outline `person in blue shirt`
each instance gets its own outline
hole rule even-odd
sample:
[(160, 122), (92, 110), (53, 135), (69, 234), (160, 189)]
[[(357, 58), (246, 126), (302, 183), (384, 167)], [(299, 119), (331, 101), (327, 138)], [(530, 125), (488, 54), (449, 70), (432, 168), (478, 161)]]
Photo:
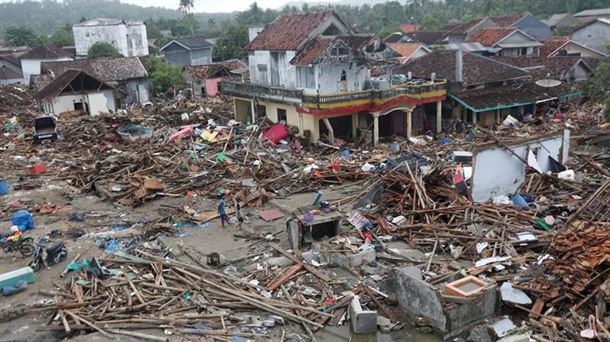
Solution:
[(224, 198), (224, 194), (221, 194), (220, 197), (220, 201), (218, 205), (218, 212), (220, 216), (221, 224), (222, 228), (226, 227), (225, 226), (225, 222), (227, 222), (228, 221), (226, 213), (226, 204)]

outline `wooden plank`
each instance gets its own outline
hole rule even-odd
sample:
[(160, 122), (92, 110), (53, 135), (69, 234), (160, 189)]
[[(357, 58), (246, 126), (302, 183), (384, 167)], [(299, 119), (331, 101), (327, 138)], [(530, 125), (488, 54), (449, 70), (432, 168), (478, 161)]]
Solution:
[(326, 275), (321, 274), (316, 268), (311, 265), (302, 261), (293, 254), (290, 253), (277, 244), (275, 243), (270, 243), (269, 245), (274, 249), (276, 250), (294, 262), (298, 264), (303, 264), (304, 268), (311, 273), (317, 277), (325, 282), (326, 282), (330, 281), (330, 277), (329, 279)]
[(291, 266), (289, 270), (285, 272), (275, 279), (269, 283), (266, 287), (269, 291), (273, 291), (278, 288), (291, 277), (300, 271), (304, 266), (302, 263), (298, 263), (292, 266)]

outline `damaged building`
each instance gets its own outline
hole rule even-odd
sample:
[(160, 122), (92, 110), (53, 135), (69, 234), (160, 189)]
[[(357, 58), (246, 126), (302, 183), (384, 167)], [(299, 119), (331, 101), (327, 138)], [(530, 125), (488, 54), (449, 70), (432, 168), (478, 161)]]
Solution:
[[(235, 111), (237, 120), (254, 122), (257, 118), (265, 116), (275, 122), (282, 121), (299, 129), (299, 134), (314, 141), (322, 139), (333, 142), (335, 137), (345, 137), (351, 139), (366, 139), (377, 143), (382, 136), (400, 135), (412, 136), (423, 117), (430, 113), (439, 124), (441, 116), (441, 102), (446, 98), (445, 80), (430, 80), (430, 74), (418, 79), (409, 79), (406, 75), (372, 78), (366, 61), (382, 60), (388, 54), (394, 54), (381, 41), (370, 35), (359, 35), (333, 11), (282, 15), (255, 36), (248, 46), (249, 56), (250, 82), (221, 82), (221, 91), (234, 98)], [(441, 127), (438, 123), (435, 128), (440, 131)]]

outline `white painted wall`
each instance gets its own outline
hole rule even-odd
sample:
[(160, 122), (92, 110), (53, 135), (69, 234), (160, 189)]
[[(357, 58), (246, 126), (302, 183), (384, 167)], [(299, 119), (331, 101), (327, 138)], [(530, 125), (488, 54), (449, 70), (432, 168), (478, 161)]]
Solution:
[(64, 112), (73, 111), (75, 103), (84, 103), (88, 104), (91, 115), (98, 115), (104, 112), (115, 111), (113, 90), (105, 90), (98, 93), (93, 93), (78, 95), (67, 94), (58, 96), (50, 101), (47, 101), (45, 105), (43, 105), (44, 109), (50, 114), (58, 115)]
[(603, 52), (607, 52), (605, 48), (608, 43), (610, 43), (610, 25), (604, 23), (597, 21), (573, 32), (571, 36), (571, 39), (581, 44), (598, 51)]
[(112, 45), (123, 55), (127, 57), (138, 56), (144, 56), (148, 55), (148, 48), (146, 28), (144, 24), (137, 25), (116, 24), (118, 25), (82, 26), (73, 26), (73, 32), (77, 56), (86, 56), (90, 47), (98, 42), (105, 42)]
[[(525, 180), (526, 165), (509, 151), (500, 146), (495, 146), (473, 153), (473, 170), (471, 194), (474, 202), (488, 202), (496, 196), (514, 194)], [(555, 136), (539, 140), (511, 146), (511, 150), (526, 161), (530, 149), (539, 151), (537, 160), (543, 172), (550, 171), (549, 155), (561, 163), (566, 163), (568, 155), (570, 131), (564, 129), (564, 132)]]
[(347, 91), (358, 91), (363, 89), (367, 74), (366, 69), (353, 63), (344, 63), (342, 64), (316, 64), (316, 71), (318, 74), (318, 82), (317, 86), (318, 88), (313, 91), (319, 90), (320, 94), (334, 94), (342, 91), (341, 79), (341, 75), (344, 70), (346, 73), (346, 81)]
[(24, 79), (29, 85), (31, 75), (39, 75), (41, 72), (41, 63), (44, 62), (65, 61), (69, 61), (74, 60), (68, 56), (64, 58), (48, 59), (21, 59), (21, 65)]

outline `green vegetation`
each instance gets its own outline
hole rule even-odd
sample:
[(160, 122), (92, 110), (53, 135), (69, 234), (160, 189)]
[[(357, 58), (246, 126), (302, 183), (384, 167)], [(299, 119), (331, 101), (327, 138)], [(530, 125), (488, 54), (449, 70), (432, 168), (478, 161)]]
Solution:
[(15, 46), (24, 46), (35, 47), (39, 46), (44, 43), (44, 39), (38, 36), (35, 31), (30, 28), (26, 27), (8, 27), (4, 33), (4, 39), (12, 45)]
[[(599, 64), (593, 75), (586, 81), (582, 85), (582, 89), (585, 95), (595, 102), (605, 104), (606, 110), (606, 119), (610, 122), (610, 58), (606, 58), (603, 62)], [(606, 49), (610, 54), (610, 45), (609, 43)]]
[(178, 65), (165, 64), (159, 57), (148, 57), (145, 62), (145, 67), (149, 73), (149, 77), (153, 87), (154, 92), (157, 94), (164, 92), (171, 87), (175, 88), (178, 85), (184, 83), (184, 80), (182, 72), (182, 67)]
[(96, 58), (107, 57), (112, 58), (125, 57), (120, 53), (110, 44), (103, 42), (97, 42), (90, 47), (88, 51), (88, 58)]

